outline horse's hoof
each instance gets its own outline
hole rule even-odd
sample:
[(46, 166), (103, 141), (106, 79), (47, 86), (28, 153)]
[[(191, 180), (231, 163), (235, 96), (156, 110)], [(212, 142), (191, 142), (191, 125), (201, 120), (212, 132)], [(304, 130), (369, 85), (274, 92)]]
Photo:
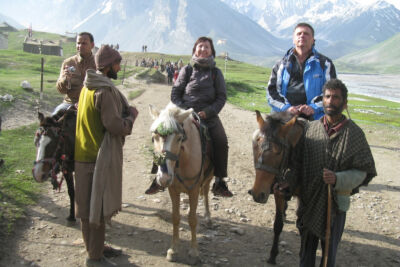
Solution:
[(267, 263), (271, 264), (276, 265), (276, 260), (271, 258), (270, 257), (267, 261)]
[(206, 228), (211, 229), (213, 228), (212, 220), (209, 218), (207, 220), (206, 218), (205, 224)]
[(171, 262), (175, 262), (177, 259), (177, 254), (171, 247), (169, 250), (168, 248), (166, 259)]
[(199, 253), (197, 249), (191, 248), (188, 253), (191, 266), (192, 265), (196, 264), (199, 262), (200, 256), (199, 258)]
[(69, 216), (65, 219), (69, 222), (76, 222), (76, 218), (72, 216)]
[(200, 257), (189, 257), (188, 260), (188, 264), (191, 265), (196, 265), (201, 262)]

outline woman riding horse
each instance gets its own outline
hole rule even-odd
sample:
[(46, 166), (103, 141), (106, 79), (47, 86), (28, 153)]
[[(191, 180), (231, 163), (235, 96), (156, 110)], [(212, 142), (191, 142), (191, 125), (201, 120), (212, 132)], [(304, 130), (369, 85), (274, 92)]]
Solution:
[[(228, 148), (228, 140), (223, 126), (218, 114), (222, 109), (226, 101), (226, 91), (224, 78), (222, 72), (215, 65), (215, 51), (212, 39), (207, 37), (201, 37), (195, 42), (192, 53), (191, 65), (184, 66), (180, 71), (179, 76), (172, 89), (171, 96), (171, 100), (174, 104), (183, 109), (187, 109), (192, 108), (207, 126), (212, 141), (213, 149), (213, 158), (215, 182), (212, 188), (213, 195), (219, 195), (225, 197), (232, 197), (232, 193), (229, 190), (223, 178), (227, 176)], [(153, 194), (158, 192), (163, 189), (155, 180), (145, 194)]]

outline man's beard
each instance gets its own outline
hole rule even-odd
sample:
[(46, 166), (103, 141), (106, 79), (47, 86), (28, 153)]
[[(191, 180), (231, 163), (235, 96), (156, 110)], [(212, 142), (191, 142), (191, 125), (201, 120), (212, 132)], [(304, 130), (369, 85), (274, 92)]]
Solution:
[[(324, 108), (324, 112), (326, 115), (333, 116), (341, 114), (344, 109), (344, 104), (342, 104), (338, 106), (329, 105), (331, 106), (326, 106), (322, 107)], [(327, 109), (330, 108), (329, 110)]]
[(113, 68), (109, 68), (111, 69), (107, 72), (107, 77), (116, 80), (118, 76), (117, 77), (117, 72), (114, 71)]

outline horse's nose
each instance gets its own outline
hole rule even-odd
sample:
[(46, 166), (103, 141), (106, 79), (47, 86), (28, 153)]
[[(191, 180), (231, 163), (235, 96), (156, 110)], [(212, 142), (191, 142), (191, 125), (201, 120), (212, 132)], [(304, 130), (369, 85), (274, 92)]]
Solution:
[(264, 192), (262, 192), (257, 196), (255, 196), (253, 195), (254, 200), (258, 203), (264, 204), (266, 203), (268, 199), (268, 195)]
[(35, 182), (43, 182), (43, 175), (42, 175), (39, 173), (35, 172), (35, 171), (34, 167), (32, 170), (32, 174), (33, 178), (37, 181)]

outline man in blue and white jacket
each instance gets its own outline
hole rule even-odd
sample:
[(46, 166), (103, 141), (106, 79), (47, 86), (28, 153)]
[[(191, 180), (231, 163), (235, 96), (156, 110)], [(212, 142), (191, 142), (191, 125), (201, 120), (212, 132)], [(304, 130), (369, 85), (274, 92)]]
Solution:
[(304, 23), (298, 23), (294, 29), (293, 38), (294, 47), (290, 49), (282, 59), (273, 67), (267, 89), (267, 99), (269, 104), (272, 108), (272, 112), (276, 112), (287, 111), (295, 115), (301, 116), (311, 120), (318, 119), (324, 115), (322, 103), (322, 88), (325, 82), (336, 77), (336, 72), (335, 67), (331, 59), (317, 52), (315, 48), (314, 30), (311, 25)]

